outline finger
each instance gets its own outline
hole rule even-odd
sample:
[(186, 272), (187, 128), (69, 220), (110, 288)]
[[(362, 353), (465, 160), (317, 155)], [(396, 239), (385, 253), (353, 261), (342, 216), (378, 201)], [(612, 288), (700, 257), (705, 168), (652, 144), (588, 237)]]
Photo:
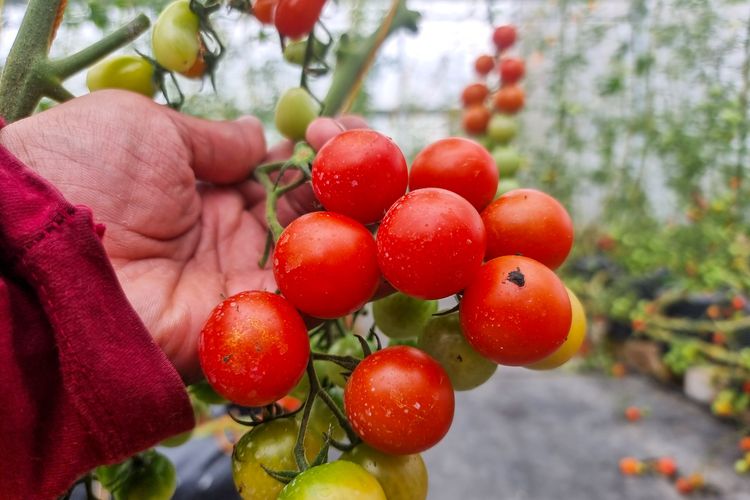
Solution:
[(366, 120), (362, 117), (358, 115), (343, 115), (338, 118), (338, 122), (344, 126), (346, 130), (357, 129), (368, 129), (370, 128)]
[(329, 140), (344, 131), (345, 129), (342, 125), (332, 118), (324, 117), (315, 119), (309, 126), (306, 133), (306, 140), (314, 150), (318, 151)]
[(171, 115), (184, 143), (192, 154), (192, 167), (198, 179), (219, 184), (236, 182), (247, 177), (253, 169), (266, 156), (266, 143), (261, 122), (253, 117), (244, 117), (234, 121), (210, 121), (182, 114), (174, 111)]

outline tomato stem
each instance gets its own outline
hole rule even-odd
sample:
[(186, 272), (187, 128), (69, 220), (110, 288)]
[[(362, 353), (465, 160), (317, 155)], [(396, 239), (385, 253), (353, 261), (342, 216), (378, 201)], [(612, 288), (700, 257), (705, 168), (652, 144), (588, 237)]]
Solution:
[(308, 426), (310, 416), (315, 399), (320, 389), (319, 383), (314, 368), (313, 358), (309, 357), (306, 371), (310, 383), (310, 389), (304, 405), (298, 436), (295, 444), (294, 451), (295, 461), (301, 473), (307, 470), (310, 466), (305, 456), (304, 441)]

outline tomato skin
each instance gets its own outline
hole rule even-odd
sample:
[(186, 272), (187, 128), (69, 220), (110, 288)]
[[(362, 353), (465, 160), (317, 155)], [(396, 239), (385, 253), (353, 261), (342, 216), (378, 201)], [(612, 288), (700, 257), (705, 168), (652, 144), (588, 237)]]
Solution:
[(295, 220), (285, 229), (276, 245), (273, 258), (273, 270), (276, 281), (283, 295), (297, 308), (312, 316), (325, 319), (332, 319), (347, 315), (362, 307), (373, 295), (379, 284), (380, 274), (378, 269), (376, 244), (370, 232), (360, 223), (343, 215), (331, 212), (312, 212)]
[(274, 119), (277, 130), (284, 136), (293, 141), (304, 140), (306, 131), (310, 123), (319, 115), (320, 107), (308, 91), (301, 87), (293, 87), (285, 91), (280, 97), (276, 106)]
[(269, 25), (274, 23), (274, 13), (278, 0), (254, 0), (252, 4), (253, 14), (262, 24)]
[(498, 170), (491, 154), (481, 145), (469, 139), (454, 137), (440, 140), (429, 145), (417, 155), (412, 165), (409, 176), (409, 188), (413, 190), (430, 187), (442, 188), (457, 193), (468, 201), (479, 211), (488, 205), (495, 195), (499, 178)]
[(566, 340), (572, 317), (571, 305), (565, 287), (557, 276), (550, 269), (536, 261), (522, 256), (503, 256), (491, 260), (484, 265), (475, 279), (465, 290), (459, 308), (461, 327), (468, 342), (477, 352), (499, 364), (521, 366), (537, 362), (553, 353)]
[(329, 140), (319, 151), (314, 160), (312, 170), (312, 185), (315, 196), (326, 209), (352, 218), (364, 224), (368, 224), (380, 221), (387, 210), (406, 192), (408, 181), (408, 169), (406, 161), (400, 149), (391, 139), (375, 131), (367, 129), (354, 129), (342, 133)]
[(218, 394), (238, 404), (246, 406), (265, 406), (285, 396), (298, 382), (305, 371), (310, 351), (307, 330), (299, 314), (287, 300), (275, 294), (262, 291), (240, 292), (226, 299), (214, 309), (201, 332), (199, 342), (199, 357), (202, 369), (208, 381)]
[[(270, 476), (263, 470), (262, 466), (274, 471), (297, 470), (294, 454), (294, 447), (299, 429), (299, 423), (294, 419), (283, 418), (271, 421), (255, 427), (243, 436), (236, 444), (232, 456), (232, 474), (235, 485), (241, 497), (246, 500), (253, 500), (275, 498), (285, 486)], [(311, 462), (323, 446), (322, 434), (308, 431), (305, 437), (305, 456)]]
[(499, 67), (501, 79), (504, 85), (511, 84), (515, 84), (523, 78), (525, 74), (525, 65), (523, 60), (511, 57), (507, 57), (502, 59)]
[(452, 314), (433, 318), (425, 327), (418, 341), (418, 347), (427, 353), (442, 365), (447, 373), (455, 391), (463, 391), (473, 389), (487, 381), (497, 371), (497, 364), (483, 357), (471, 347), (464, 337), (460, 325), (458, 312)]
[(382, 452), (397, 455), (407, 455), (421, 452), (438, 443), (449, 430), (454, 414), (454, 393), (448, 375), (438, 362), (419, 349), (406, 346), (397, 346), (386, 348), (367, 357), (355, 368), (345, 388), (344, 399), (346, 414), (353, 428), (365, 443)]
[(382, 488), (375, 477), (360, 466), (354, 463), (346, 461), (336, 461), (308, 469), (283, 488), (277, 499), (280, 500), (387, 500)]
[(115, 88), (127, 90), (141, 94), (147, 97), (153, 97), (157, 91), (154, 76), (154, 66), (143, 57), (130, 55), (113, 56), (104, 60), (91, 67), (87, 74), (86, 83), (90, 92), (103, 89)]
[(518, 189), (505, 194), (490, 204), (482, 213), (482, 219), (487, 232), (487, 248), (486, 259), (491, 259), (498, 256), (519, 254), (536, 260), (554, 269), (560, 266), (566, 259), (572, 247), (574, 235), (573, 223), (567, 211), (557, 200), (543, 192), (532, 189)]
[(489, 74), (495, 67), (495, 59), (489, 55), (485, 54), (479, 56), (476, 60), (474, 65), (476, 73), (481, 76), (485, 76)]
[(491, 117), (491, 111), (483, 105), (480, 104), (471, 106), (465, 110), (462, 119), (462, 127), (469, 135), (480, 135), (485, 133)]
[(425, 325), (438, 310), (438, 302), (433, 300), (424, 301), (398, 292), (372, 303), (372, 311), (375, 324), (383, 334), (392, 339), (406, 339), (418, 337)]
[(496, 114), (492, 116), (487, 128), (487, 135), (494, 141), (501, 144), (506, 144), (514, 139), (518, 132), (518, 124), (514, 118), (503, 114)]
[(496, 109), (501, 112), (510, 114), (514, 114), (520, 111), (524, 107), (525, 97), (524, 91), (519, 87), (515, 85), (508, 85), (499, 89), (493, 98), (493, 104)]
[(492, 150), (492, 156), (498, 171), (501, 178), (514, 177), (521, 165), (521, 157), (514, 148), (506, 146), (499, 146)]
[(421, 455), (417, 454), (396, 456), (383, 453), (364, 444), (360, 444), (352, 450), (342, 454), (340, 460), (348, 461), (358, 464), (375, 477), (381, 485), (388, 500), (426, 500), (428, 491), (428, 473)]
[(535, 363), (525, 366), (528, 368), (538, 370), (548, 370), (557, 368), (561, 366), (571, 359), (580, 349), (586, 337), (587, 324), (585, 311), (579, 299), (570, 289), (566, 287), (567, 292), (571, 303), (572, 313), (572, 320), (567, 339), (557, 350), (547, 357)]
[(482, 83), (473, 83), (464, 88), (461, 98), (463, 106), (466, 108), (476, 105), (482, 105), (489, 95), (489, 90), (486, 84)]
[(493, 33), (493, 41), (498, 51), (502, 51), (512, 46), (516, 42), (517, 36), (517, 32), (515, 26), (511, 25), (504, 25), (496, 28)]
[(159, 64), (169, 70), (182, 73), (191, 69), (195, 64), (201, 48), (201, 42), (199, 32), (199, 18), (190, 8), (190, 0), (176, 0), (165, 8), (159, 16), (153, 27), (152, 38), (152, 46), (154, 57)]
[(310, 33), (318, 19), (327, 0), (279, 0), (276, 6), (274, 18), (274, 23), (279, 33), (283, 36), (294, 39), (298, 39)]
[(377, 248), (378, 262), (385, 278), (399, 291), (421, 299), (440, 299), (459, 292), (473, 279), (482, 263), (486, 242), (485, 228), (475, 208), (461, 196), (441, 188), (425, 188), (412, 191), (403, 197), (388, 211), (379, 228), (377, 235)]

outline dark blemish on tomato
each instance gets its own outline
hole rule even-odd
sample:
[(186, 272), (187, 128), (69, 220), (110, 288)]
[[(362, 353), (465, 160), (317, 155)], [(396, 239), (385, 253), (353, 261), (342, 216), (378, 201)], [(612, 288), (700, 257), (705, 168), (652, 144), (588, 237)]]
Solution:
[(223, 357), (222, 360), (225, 363), (227, 363), (232, 359), (233, 355), (234, 354), (230, 354)]
[(463, 359), (461, 355), (460, 354), (456, 356), (457, 361), (459, 362), (463, 362)]
[(517, 267), (516, 270), (512, 271), (508, 274), (507, 280), (513, 283), (519, 287), (523, 287), (525, 284), (525, 275), (521, 272), (519, 267)]

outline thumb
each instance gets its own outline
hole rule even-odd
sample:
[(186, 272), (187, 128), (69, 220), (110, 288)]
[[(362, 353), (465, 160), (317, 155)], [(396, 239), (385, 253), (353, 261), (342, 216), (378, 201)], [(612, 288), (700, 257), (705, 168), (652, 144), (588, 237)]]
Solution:
[(257, 118), (249, 116), (233, 121), (217, 121), (205, 120), (169, 110), (172, 118), (183, 142), (191, 153), (191, 165), (197, 178), (204, 181), (221, 184), (237, 182), (245, 179), (266, 155), (266, 143), (261, 122)]

